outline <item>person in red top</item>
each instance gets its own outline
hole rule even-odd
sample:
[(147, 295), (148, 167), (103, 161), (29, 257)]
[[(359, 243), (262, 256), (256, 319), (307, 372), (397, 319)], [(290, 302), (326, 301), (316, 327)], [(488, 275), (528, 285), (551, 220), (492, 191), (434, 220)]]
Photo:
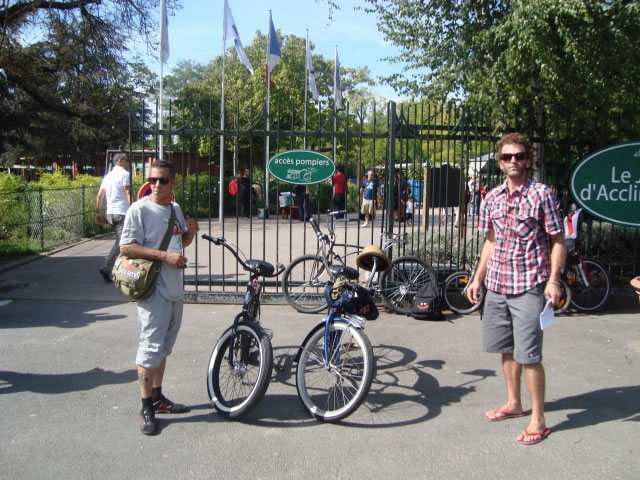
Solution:
[[(337, 168), (337, 173), (333, 175), (333, 180), (334, 194), (332, 200), (332, 207), (334, 211), (346, 210), (346, 193), (347, 183), (346, 178), (344, 174), (344, 167), (340, 164)], [(336, 216), (336, 218), (343, 218), (345, 214), (341, 214)]]
[(487, 233), (487, 240), (483, 246), (476, 274), (468, 290), (469, 299), (476, 304), (480, 299), (480, 290), (484, 284), (486, 291), (483, 315), (483, 340), (485, 351), (501, 353), (507, 392), (507, 401), (502, 407), (485, 412), (485, 419), (493, 422), (523, 416), (520, 387), (523, 368), (531, 403), (531, 417), (528, 425), (517, 438), (518, 443), (529, 445), (538, 443), (549, 435), (550, 429), (546, 426), (544, 413), (545, 375), (542, 363), (542, 333), (539, 316), (548, 300), (556, 306), (561, 297), (560, 276), (567, 255), (561, 218), (553, 195), (547, 186), (529, 179), (527, 171), (531, 168), (533, 149), (527, 137), (518, 133), (505, 134), (497, 143), (499, 164), (506, 177), (506, 182), (487, 193), (480, 210), (479, 229)]

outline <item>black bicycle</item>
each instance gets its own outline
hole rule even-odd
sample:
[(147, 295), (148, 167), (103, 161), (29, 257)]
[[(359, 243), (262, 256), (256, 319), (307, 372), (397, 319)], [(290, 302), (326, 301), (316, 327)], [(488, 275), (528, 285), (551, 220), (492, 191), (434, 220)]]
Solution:
[(255, 408), (265, 394), (270, 381), (273, 364), (273, 354), (271, 342), (272, 332), (260, 326), (260, 299), (262, 288), (259, 277), (277, 277), (286, 268), (281, 264), (277, 264), (277, 272), (272, 264), (259, 260), (242, 260), (235, 249), (226, 242), (223, 237), (215, 238), (203, 233), (202, 238), (227, 249), (233, 254), (244, 270), (249, 272), (251, 279), (247, 282), (242, 311), (236, 316), (231, 327), (224, 332), (216, 344), (211, 355), (207, 372), (207, 390), (212, 403), (218, 412), (229, 418), (240, 418)]

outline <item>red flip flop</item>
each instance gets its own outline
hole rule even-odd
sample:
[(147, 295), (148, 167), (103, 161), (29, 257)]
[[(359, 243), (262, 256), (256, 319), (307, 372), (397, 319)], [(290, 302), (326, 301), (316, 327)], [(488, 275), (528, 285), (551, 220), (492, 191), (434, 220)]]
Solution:
[(524, 445), (533, 445), (539, 443), (547, 437), (548, 437), (551, 432), (550, 428), (545, 428), (543, 432), (528, 432), (526, 428), (522, 433), (526, 436), (535, 436), (540, 437), (536, 439), (527, 441), (518, 439), (517, 438), (517, 442)]
[(516, 418), (521, 417), (525, 414), (523, 412), (519, 413), (509, 412), (501, 410), (493, 410), (493, 417), (488, 416), (485, 412), (484, 418), (491, 422), (495, 422), (505, 420), (511, 418)]

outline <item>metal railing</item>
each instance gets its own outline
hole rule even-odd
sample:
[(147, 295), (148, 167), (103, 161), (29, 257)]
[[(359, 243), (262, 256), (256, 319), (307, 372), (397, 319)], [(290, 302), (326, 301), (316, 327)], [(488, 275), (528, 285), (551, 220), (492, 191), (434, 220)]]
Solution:
[(41, 252), (63, 244), (97, 233), (100, 229), (95, 222), (96, 205), (95, 200), (99, 186), (87, 186), (83, 185), (78, 187), (45, 189), (41, 187), (37, 188), (27, 188), (14, 192), (0, 192), (0, 253), (7, 255), (18, 253)]

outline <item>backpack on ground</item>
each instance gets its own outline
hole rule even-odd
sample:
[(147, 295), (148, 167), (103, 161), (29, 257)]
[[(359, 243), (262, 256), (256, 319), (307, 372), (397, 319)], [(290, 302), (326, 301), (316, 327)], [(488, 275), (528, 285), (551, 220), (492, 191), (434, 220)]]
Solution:
[(442, 312), (442, 303), (439, 290), (432, 281), (420, 287), (420, 288), (416, 294), (411, 311), (411, 315), (418, 320), (425, 320), (438, 321), (446, 319)]

